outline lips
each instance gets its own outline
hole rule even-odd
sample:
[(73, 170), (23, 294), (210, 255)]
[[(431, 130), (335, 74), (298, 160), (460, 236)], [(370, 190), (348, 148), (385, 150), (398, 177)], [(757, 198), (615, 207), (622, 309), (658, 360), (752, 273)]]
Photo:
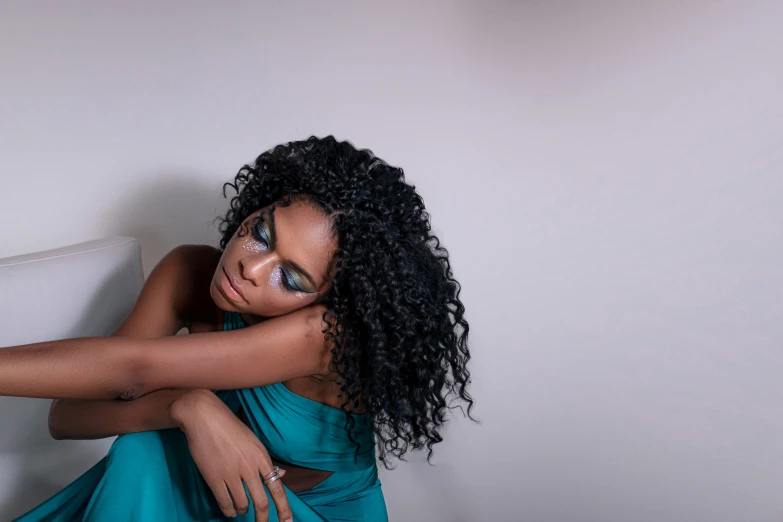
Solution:
[(233, 277), (229, 276), (224, 267), (222, 269), (225, 276), (221, 282), (221, 287), (230, 299), (235, 300), (241, 300), (247, 303), (247, 300), (241, 289), (236, 281)]

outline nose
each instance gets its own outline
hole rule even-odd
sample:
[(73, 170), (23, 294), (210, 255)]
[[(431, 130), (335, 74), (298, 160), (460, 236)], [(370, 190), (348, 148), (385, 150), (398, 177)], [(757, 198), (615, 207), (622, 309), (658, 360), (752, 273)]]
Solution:
[(244, 256), (239, 260), (241, 276), (250, 282), (255, 286), (259, 286), (267, 280), (270, 272), (275, 262), (275, 258), (274, 254), (265, 253), (267, 254), (256, 254)]

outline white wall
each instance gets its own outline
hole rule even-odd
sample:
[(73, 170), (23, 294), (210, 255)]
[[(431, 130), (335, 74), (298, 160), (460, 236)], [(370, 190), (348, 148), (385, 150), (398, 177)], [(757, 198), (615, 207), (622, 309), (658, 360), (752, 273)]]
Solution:
[(334, 132), (404, 168), (423, 196), (452, 258), (471, 322), (474, 386), (481, 428), (459, 420), (450, 427), (430, 469), (418, 458), (383, 477), (393, 520), (660, 521), (771, 521), (783, 518), (782, 314), (783, 132), (783, 4), (773, 1), (616, 2), (587, 2), (362, 4), (166, 2), (48, 4), (7, 2), (0, 6), (0, 190), (1, 256), (48, 248), (111, 234), (135, 235), (142, 241), (147, 269), (175, 243), (216, 241), (209, 221), (225, 206), (217, 191), (241, 164), (277, 142)]

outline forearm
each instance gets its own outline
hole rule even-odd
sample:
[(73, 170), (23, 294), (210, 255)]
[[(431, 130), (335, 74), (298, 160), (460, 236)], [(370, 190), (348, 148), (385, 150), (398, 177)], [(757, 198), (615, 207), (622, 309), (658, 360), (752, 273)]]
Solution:
[(157, 390), (206, 388), (212, 390), (238, 389), (264, 385), (322, 372), (327, 368), (331, 355), (322, 332), (322, 317), (318, 308), (308, 308), (237, 330), (145, 339), (121, 337), (78, 338), (0, 349), (0, 396), (14, 396), (68, 399), (135, 399)]
[(95, 439), (130, 433), (158, 430), (179, 427), (179, 422), (174, 414), (175, 404), (190, 395), (208, 392), (207, 390), (160, 390), (133, 401), (115, 400), (97, 400), (63, 399), (55, 400), (51, 407), (49, 417), (49, 430), (54, 439)]
[(0, 396), (17, 396), (41, 398), (107, 399), (134, 398), (134, 382), (138, 381), (140, 369), (134, 362), (135, 354), (139, 352), (134, 347), (138, 340), (127, 338), (107, 337), (103, 338), (80, 338), (34, 344), (0, 349)]

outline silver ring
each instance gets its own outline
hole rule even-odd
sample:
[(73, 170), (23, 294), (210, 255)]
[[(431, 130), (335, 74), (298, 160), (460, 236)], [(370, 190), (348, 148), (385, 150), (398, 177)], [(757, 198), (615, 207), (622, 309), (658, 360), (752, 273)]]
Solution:
[(275, 481), (280, 479), (281, 477), (277, 474), (275, 474), (275, 475), (268, 479), (264, 480), (264, 484), (268, 485)]
[(280, 472), (280, 470), (279, 466), (275, 465), (272, 471), (261, 477), (265, 480), (268, 476), (269, 477), (276, 475)]

